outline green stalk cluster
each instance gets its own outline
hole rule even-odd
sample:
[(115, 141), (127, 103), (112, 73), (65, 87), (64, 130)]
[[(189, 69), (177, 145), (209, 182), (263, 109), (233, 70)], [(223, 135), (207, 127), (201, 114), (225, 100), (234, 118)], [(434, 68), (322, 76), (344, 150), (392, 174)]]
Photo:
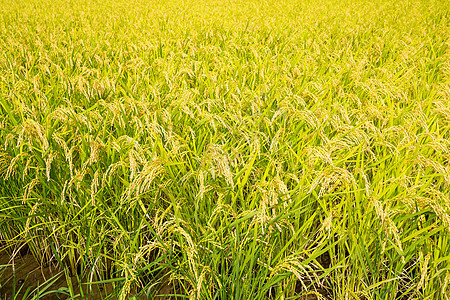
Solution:
[[(109, 284), (112, 288), (109, 298), (170, 299), (368, 299), (450, 299), (450, 5), (441, 0), (305, 1), (170, 0), (160, 1), (25, 0), (20, 2), (5, 0), (0, 7), (0, 254), (19, 259), (21, 250), (27, 248), (39, 264), (56, 264), (67, 282), (65, 293), (74, 299), (93, 297), (75, 285)], [(0, 287), (10, 277), (0, 275)]]

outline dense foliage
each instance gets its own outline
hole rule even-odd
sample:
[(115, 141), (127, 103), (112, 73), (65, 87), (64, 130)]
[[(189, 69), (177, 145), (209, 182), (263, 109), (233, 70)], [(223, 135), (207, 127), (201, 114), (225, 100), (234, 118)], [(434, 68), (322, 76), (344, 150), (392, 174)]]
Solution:
[(178, 1), (2, 0), (0, 14), (0, 251), (16, 257), (22, 247), (28, 247), (39, 263), (56, 262), (68, 278), (77, 274), (80, 282), (110, 282), (115, 289), (110, 296), (126, 299), (134, 295), (152, 297), (159, 293), (183, 295), (192, 299), (306, 299), (307, 294), (328, 299), (449, 299), (450, 287), (450, 9), (447, 1), (412, 0), (340, 1), (292, 1), (182, 0)]

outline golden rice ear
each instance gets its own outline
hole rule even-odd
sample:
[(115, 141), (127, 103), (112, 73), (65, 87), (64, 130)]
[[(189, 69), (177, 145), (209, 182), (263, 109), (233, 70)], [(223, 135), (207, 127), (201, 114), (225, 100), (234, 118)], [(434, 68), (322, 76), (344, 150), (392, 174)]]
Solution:
[[(385, 232), (387, 236), (393, 236), (396, 245), (400, 251), (400, 253), (404, 253), (401, 240), (400, 236), (400, 232), (398, 228), (390, 216), (395, 212), (388, 208), (390, 207), (383, 208), (383, 203), (375, 198), (372, 198), (372, 204), (375, 209), (377, 215), (381, 222), (381, 225)], [(386, 241), (383, 242), (382, 247), (383, 253), (386, 248)], [(402, 254), (401, 258), (403, 262), (405, 259), (404, 255)]]
[(428, 158), (427, 159), (424, 155), (420, 154), (415, 158), (411, 160), (412, 163), (417, 165), (422, 172), (423, 172), (423, 170), (427, 168), (431, 168), (434, 170), (434, 174), (441, 174), (444, 179), (446, 186), (450, 185), (450, 174), (448, 171), (450, 170), (450, 166), (445, 166), (445, 167), (440, 163), (432, 159)]
[(431, 253), (428, 253), (424, 259), (422, 252), (420, 252), (419, 263), (421, 264), (420, 279), (420, 280), (417, 286), (417, 291), (419, 291), (422, 287), (424, 284), (427, 277), (428, 265), (429, 261), (431, 257)]
[(63, 150), (65, 158), (69, 165), (69, 171), (71, 176), (73, 176), (73, 155), (72, 155), (75, 146), (71, 146), (73, 147), (69, 149), (69, 148), (65, 140), (57, 134), (53, 134), (53, 139)]
[(333, 166), (332, 152), (324, 148), (319, 146), (315, 147), (308, 146), (305, 150), (307, 156), (308, 162), (310, 167), (313, 167), (317, 160), (322, 163), (327, 163), (332, 166)]
[(448, 289), (450, 281), (450, 273), (448, 272), (447, 272), (445, 277), (444, 280), (444, 285), (443, 283), (442, 288), (441, 290), (443, 295), (448, 294)]
[(24, 203), (29, 199), (30, 195), (34, 188), (36, 186), (40, 184), (39, 178), (35, 178), (29, 182), (24, 188), (23, 199), (22, 198), (22, 203)]
[(370, 198), (372, 193), (371, 189), (371, 185), (369, 180), (366, 174), (363, 169), (359, 168), (356, 168), (355, 171), (359, 173), (362, 177), (364, 180), (364, 186), (366, 194), (367, 197)]
[(342, 187), (353, 191), (357, 190), (357, 184), (355, 179), (352, 173), (345, 169), (337, 167), (329, 166), (321, 172), (319, 174), (312, 182), (308, 193), (310, 193), (316, 188), (320, 185), (319, 198), (325, 193), (334, 191), (342, 186)]
[(205, 154), (203, 155), (201, 163), (201, 167), (203, 170), (207, 169), (210, 173), (214, 180), (216, 173), (220, 176), (224, 177), (227, 184), (234, 188), (233, 176), (230, 165), (230, 160), (228, 155), (226, 155), (221, 146), (216, 144), (209, 144), (206, 148)]
[(91, 165), (99, 161), (100, 157), (101, 154), (105, 146), (104, 142), (98, 137), (97, 136), (94, 140), (92, 136), (89, 136), (90, 143), (89, 141), (90, 147), (90, 156), (88, 160), (89, 165)]
[(51, 165), (53, 161), (56, 157), (57, 155), (55, 151), (53, 151), (49, 150), (47, 156), (44, 161), (45, 161), (46, 177), (48, 182), (50, 179)]
[(4, 179), (5, 181), (9, 179), (11, 177), (15, 176), (18, 165), (19, 159), (20, 161), (22, 157), (25, 157), (30, 156), (27, 153), (23, 152), (17, 155), (9, 161), (9, 165), (7, 166), (6, 173), (4, 177)]
[(131, 199), (132, 195), (136, 197), (147, 192), (150, 188), (154, 180), (163, 174), (164, 174), (165, 170), (160, 159), (154, 158), (153, 160), (148, 162), (142, 169), (139, 174), (132, 180), (122, 195), (121, 200), (123, 202)]
[[(440, 101), (438, 100), (433, 102), (434, 105), (433, 112), (434, 113), (438, 115), (440, 115), (444, 117), (444, 120), (450, 120), (450, 109), (448, 105), (448, 101)], [(450, 92), (447, 87), (446, 92), (446, 96), (448, 100), (450, 97)]]
[(207, 175), (206, 171), (199, 171), (198, 174), (197, 179), (199, 183), (199, 191), (196, 197), (197, 198), (200, 200), (203, 200), (204, 196), (204, 195), (207, 191), (211, 189), (209, 186), (205, 186), (205, 175)]
[(12, 159), (10, 155), (4, 151), (0, 151), (0, 177), (4, 177), (5, 176), (10, 165)]
[(96, 194), (100, 185), (100, 176), (101, 172), (102, 171), (99, 170), (95, 171), (91, 184), (91, 201), (92, 205), (95, 205), (95, 200)]

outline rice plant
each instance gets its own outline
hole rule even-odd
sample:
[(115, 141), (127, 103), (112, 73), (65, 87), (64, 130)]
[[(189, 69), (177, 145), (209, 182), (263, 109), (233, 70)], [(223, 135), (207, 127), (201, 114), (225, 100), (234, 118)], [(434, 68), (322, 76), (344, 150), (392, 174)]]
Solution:
[(51, 268), (54, 272), (46, 278), (45, 291), (30, 288), (27, 295), (36, 299), (51, 291), (66, 299), (94, 299), (105, 286), (104, 299), (450, 299), (450, 5), (443, 0), (303, 1), (170, 0), (166, 1), (25, 0), (20, 2), (3, 0), (0, 10), (0, 263), (13, 271), (0, 272), (0, 298), (13, 299), (16, 292), (4, 289), (27, 254), (40, 269)]

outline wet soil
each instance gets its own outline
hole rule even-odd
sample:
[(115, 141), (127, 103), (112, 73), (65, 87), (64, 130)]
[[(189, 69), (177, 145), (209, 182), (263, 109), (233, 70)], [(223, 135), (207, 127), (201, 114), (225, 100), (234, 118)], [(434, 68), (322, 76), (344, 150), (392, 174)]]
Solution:
[[(72, 299), (88, 299), (92, 300), (109, 299), (116, 299), (113, 295), (113, 288), (112, 284), (80, 284), (75, 276), (66, 278), (60, 267), (55, 265), (41, 266), (31, 254), (25, 252), (12, 260), (9, 255), (0, 253), (0, 300), (32, 299), (37, 293), (29, 293), (25, 296), (27, 290), (32, 291), (36, 290), (39, 286), (44, 287), (51, 281), (54, 281), (49, 279), (56, 279), (45, 291), (55, 291), (47, 295), (41, 296), (35, 299), (49, 300)], [(176, 293), (175, 288), (169, 283), (168, 276), (162, 278), (158, 293), (160, 295), (168, 295)], [(151, 299), (164, 300), (172, 299), (168, 296), (156, 296)], [(68, 292), (68, 283), (72, 284), (73, 292), (73, 297)], [(147, 300), (145, 295), (137, 299)]]
[[(66, 277), (60, 268), (51, 265), (44, 267), (39, 265), (35, 258), (30, 254), (23, 255), (22, 257), (17, 257), (13, 260), (6, 254), (0, 255), (0, 300), (27, 299), (33, 298), (36, 293), (30, 293), (48, 285), (50, 279), (57, 279), (45, 291), (56, 291), (60, 289), (60, 292), (53, 292), (47, 295), (41, 296), (37, 299), (48, 300), (71, 299), (106, 299), (107, 295), (112, 293), (113, 288), (111, 284), (97, 284), (91, 285), (79, 284), (76, 277)], [(68, 283), (72, 284), (74, 295), (80, 295), (77, 297), (71, 297), (66, 288), (68, 288)], [(25, 295), (28, 289), (28, 296)], [(79, 296), (83, 293), (84, 297)]]
[[(52, 277), (57, 278), (45, 291), (53, 291), (52, 293), (35, 298), (45, 300), (76, 299), (90, 299), (94, 300), (107, 299), (116, 299), (116, 297), (111, 297), (113, 290), (112, 284), (79, 284), (77, 278), (73, 276), (67, 278), (59, 267), (53, 265), (45, 266), (41, 266), (31, 254), (27, 253), (12, 260), (9, 255), (4, 254), (0, 254), (0, 300), (31, 299), (37, 293), (32, 293), (25, 296), (26, 290), (33, 291), (40, 287), (46, 286)], [(170, 284), (168, 278), (162, 278), (158, 293), (160, 295), (166, 295), (175, 294), (177, 288)], [(315, 295), (311, 294), (300, 297), (300, 300), (315, 300), (319, 298)], [(169, 296), (157, 296), (151, 298), (159, 300), (166, 300), (174, 298)], [(72, 298), (68, 292), (68, 282), (72, 285), (74, 295)], [(326, 300), (327, 291), (320, 289), (318, 291)], [(137, 299), (148, 299), (145, 295)]]

